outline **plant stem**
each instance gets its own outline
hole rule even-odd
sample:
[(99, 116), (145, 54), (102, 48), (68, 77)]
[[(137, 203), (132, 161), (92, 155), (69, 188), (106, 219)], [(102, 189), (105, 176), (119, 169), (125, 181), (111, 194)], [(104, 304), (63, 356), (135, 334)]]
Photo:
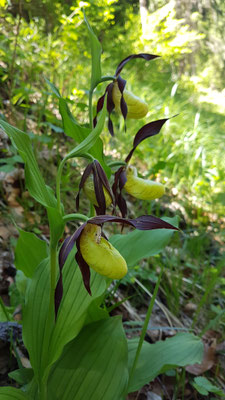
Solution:
[(67, 160), (65, 157), (60, 163), (57, 173), (56, 180), (56, 189), (57, 205), (58, 211), (61, 212), (61, 199), (60, 188), (62, 172), (64, 165)]
[(140, 337), (133, 364), (131, 370), (129, 378), (128, 386), (128, 390), (133, 377), (137, 364), (138, 360), (141, 350), (144, 340), (148, 327), (149, 322), (151, 317), (152, 311), (157, 294), (163, 273), (164, 269), (164, 265), (161, 268), (160, 274), (159, 276), (155, 287), (153, 293), (148, 309), (144, 323)]
[(93, 93), (94, 89), (90, 89), (89, 94), (89, 120), (90, 128), (93, 129), (93, 112), (92, 101)]

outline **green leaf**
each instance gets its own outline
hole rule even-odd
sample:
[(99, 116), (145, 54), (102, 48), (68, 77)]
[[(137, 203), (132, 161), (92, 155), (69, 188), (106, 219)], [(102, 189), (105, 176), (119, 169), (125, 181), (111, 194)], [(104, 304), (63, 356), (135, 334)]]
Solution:
[(47, 210), (48, 217), (49, 221), (50, 228), (51, 244), (53, 247), (57, 246), (57, 244), (59, 240), (62, 236), (64, 231), (65, 225), (64, 221), (63, 220), (62, 215), (56, 208), (52, 208), (48, 207)]
[(28, 383), (32, 380), (33, 376), (33, 370), (30, 368), (23, 368), (12, 371), (8, 375), (9, 377), (13, 379), (18, 383), (21, 385), (24, 385)]
[(35, 234), (19, 229), (19, 239), (18, 239), (15, 251), (15, 265), (17, 269), (22, 271), (28, 277), (32, 277), (35, 270), (42, 260), (48, 256), (48, 247), (46, 242), (38, 238)]
[(15, 148), (17, 149), (25, 164), (25, 170), (26, 184), (29, 191), (32, 197), (34, 197), (37, 201), (45, 206), (54, 207), (56, 204), (56, 200), (54, 196), (45, 184), (44, 180), (41, 174), (35, 157), (33, 151), (30, 138), (27, 134), (12, 126), (4, 121), (0, 120), (0, 125), (5, 132), (10, 138)]
[[(174, 232), (173, 230), (165, 229), (156, 229), (158, 230), (144, 231), (135, 230), (125, 235), (119, 235), (121, 234), (113, 235), (110, 239), (110, 241), (113, 245), (120, 253), (125, 259), (129, 268), (137, 264), (141, 259), (150, 257), (159, 253), (168, 243)], [(161, 218), (174, 226), (177, 226), (177, 218), (176, 217), (172, 218)]]
[(120, 399), (127, 386), (128, 375), (127, 364), (127, 344), (120, 317), (113, 317), (86, 326), (74, 340), (66, 346), (61, 357), (53, 367), (48, 381), (49, 397), (53, 399), (68, 400), (74, 399), (79, 400), (100, 400), (98, 399), (111, 400)]
[(0, 388), (0, 396), (1, 400), (28, 400), (28, 396), (23, 392), (19, 389), (18, 389), (11, 387), (4, 387)]
[(46, 78), (44, 78), (46, 82), (49, 86), (54, 94), (59, 98), (61, 97), (60, 93), (56, 86)]
[(99, 136), (103, 129), (106, 115), (106, 102), (105, 100), (104, 105), (97, 123), (96, 126), (86, 138), (67, 155), (68, 158), (76, 156), (82, 154), (86, 152), (91, 148), (93, 148)]
[[(178, 333), (177, 335), (164, 341), (159, 341), (154, 344), (151, 344), (144, 342), (133, 377), (130, 383), (128, 393), (136, 391), (148, 383), (152, 381), (155, 377), (164, 372), (171, 369), (172, 367), (179, 366), (183, 367), (189, 365), (197, 363), (201, 363), (203, 356), (203, 344), (200, 338), (188, 333)], [(132, 366), (138, 344), (138, 339), (133, 339), (128, 341), (128, 346), (129, 370)]]
[(99, 41), (89, 23), (86, 16), (84, 11), (83, 10), (84, 15), (84, 19), (87, 26), (91, 45), (92, 65), (91, 86), (91, 90), (93, 90), (101, 78), (101, 54), (102, 50), (101, 45)]
[(201, 377), (198, 377), (194, 378), (194, 382), (192, 384), (199, 393), (203, 395), (208, 395), (209, 393), (209, 392), (217, 394), (225, 398), (225, 395), (223, 391), (219, 388), (211, 383), (207, 378), (199, 376)]
[[(71, 113), (67, 104), (66, 100), (60, 97), (59, 102), (59, 108), (61, 116), (62, 116), (64, 132), (69, 136), (79, 143), (83, 146), (82, 142), (87, 138), (87, 142), (84, 143), (84, 149), (87, 145), (86, 150), (82, 150), (83, 152), (88, 150), (91, 155), (98, 160), (104, 169), (108, 177), (112, 174), (110, 168), (106, 164), (104, 158), (103, 149), (103, 145), (102, 140), (98, 137), (103, 129), (105, 119), (106, 109), (106, 103), (98, 122), (96, 126), (92, 132), (90, 128), (80, 126)], [(90, 142), (87, 136), (92, 135)], [(90, 145), (92, 139), (94, 143)], [(79, 151), (81, 153), (82, 146)]]
[(82, 277), (74, 258), (75, 248), (70, 254), (63, 268), (63, 296), (58, 313), (56, 323), (53, 320), (54, 311), (50, 317), (48, 312), (49, 306), (50, 274), (50, 269), (49, 260), (44, 260), (35, 271), (32, 281), (29, 284), (26, 296), (26, 304), (24, 312), (23, 325), (23, 337), (25, 345), (28, 350), (32, 367), (35, 375), (40, 382), (45, 374), (47, 374), (50, 366), (61, 354), (64, 346), (77, 335), (82, 328), (89, 305), (104, 292), (106, 286), (104, 277), (92, 271), (91, 276), (91, 283), (92, 297), (88, 294), (84, 287)]
[(29, 353), (30, 361), (38, 381), (41, 381), (48, 363), (49, 354), (48, 353), (48, 348), (51, 335), (54, 325), (54, 310), (52, 309), (51, 315), (49, 314), (50, 286), (50, 270), (49, 259), (45, 259), (36, 269), (32, 278), (28, 284), (25, 301), (25, 305), (23, 315), (23, 341)]
[(75, 118), (73, 116), (65, 99), (60, 97), (59, 102), (59, 109), (62, 119), (63, 123), (63, 127), (65, 134), (71, 137), (79, 143), (83, 141), (85, 137), (87, 137), (91, 130), (90, 128), (87, 128), (79, 125)]

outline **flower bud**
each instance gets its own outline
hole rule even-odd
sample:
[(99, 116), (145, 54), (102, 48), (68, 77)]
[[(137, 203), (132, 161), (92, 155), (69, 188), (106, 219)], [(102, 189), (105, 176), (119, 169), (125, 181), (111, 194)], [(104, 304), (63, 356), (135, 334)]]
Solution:
[[(134, 119), (139, 119), (145, 117), (148, 111), (148, 105), (141, 99), (125, 89), (123, 93), (123, 96), (125, 101), (127, 105), (128, 112), (127, 113), (127, 118)], [(112, 98), (117, 112), (120, 112), (120, 107), (121, 93), (119, 89), (118, 84), (119, 83), (115, 82), (113, 87), (112, 94)]]
[[(89, 176), (86, 180), (83, 187), (83, 190), (85, 194), (92, 204), (98, 207), (98, 203), (96, 197), (94, 186), (93, 177), (91, 176)], [(112, 202), (112, 199), (110, 195), (103, 185), (103, 190), (105, 198), (106, 208), (109, 207)]]
[(158, 198), (160, 198), (165, 192), (165, 186), (160, 183), (145, 179), (139, 178), (137, 175), (137, 169), (133, 166), (128, 166), (126, 170), (126, 174), (127, 180), (124, 186), (124, 189), (131, 195), (139, 199), (146, 200), (152, 200)]
[(127, 271), (127, 266), (126, 262), (119, 252), (105, 239), (101, 235), (101, 230), (100, 226), (92, 224), (87, 224), (83, 230), (80, 239), (80, 251), (84, 260), (85, 260), (88, 265), (98, 273), (104, 276), (114, 279), (120, 279), (126, 275)]

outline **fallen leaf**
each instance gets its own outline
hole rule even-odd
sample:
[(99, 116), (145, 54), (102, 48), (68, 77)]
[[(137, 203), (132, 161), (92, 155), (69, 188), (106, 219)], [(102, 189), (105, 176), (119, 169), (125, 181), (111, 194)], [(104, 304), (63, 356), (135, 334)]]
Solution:
[(185, 368), (188, 372), (196, 376), (201, 375), (206, 371), (210, 369), (214, 366), (215, 362), (216, 342), (216, 338), (206, 338), (207, 334), (206, 336), (202, 338), (203, 343), (204, 347), (204, 355), (201, 364), (196, 364), (190, 365)]

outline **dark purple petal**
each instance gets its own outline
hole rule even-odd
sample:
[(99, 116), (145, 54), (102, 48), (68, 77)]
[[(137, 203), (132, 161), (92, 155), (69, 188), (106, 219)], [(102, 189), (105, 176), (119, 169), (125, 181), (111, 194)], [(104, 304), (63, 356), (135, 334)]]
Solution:
[(54, 302), (55, 300), (55, 319), (56, 319), (58, 312), (59, 307), (63, 296), (63, 286), (62, 273), (63, 267), (69, 254), (74, 246), (75, 243), (79, 237), (83, 230), (86, 224), (85, 222), (83, 225), (78, 228), (72, 236), (66, 238), (63, 243), (60, 249), (59, 256), (59, 273), (60, 273), (58, 281), (56, 286), (55, 293)]
[(167, 118), (165, 119), (157, 120), (149, 123), (145, 125), (139, 130), (135, 136), (133, 143), (133, 147), (137, 147), (142, 141), (151, 136), (153, 136), (159, 133), (160, 131), (160, 130), (164, 124), (169, 118)]
[(115, 84), (111, 83), (107, 86), (106, 90), (108, 94), (107, 99), (107, 110), (110, 115), (112, 111), (113, 111), (115, 107), (112, 96), (113, 86)]
[(113, 135), (114, 137), (114, 132), (112, 120), (111, 119), (109, 115), (108, 118), (108, 129), (112, 137)]
[(106, 94), (106, 90), (105, 93), (104, 92), (103, 96), (100, 97), (97, 103), (97, 114), (101, 111), (104, 105), (105, 96)]
[(179, 230), (179, 228), (177, 228), (165, 221), (157, 217), (150, 215), (144, 215), (137, 218), (129, 220), (136, 229), (141, 230), (145, 230), (162, 229), (166, 229)]
[(120, 167), (116, 173), (115, 172), (114, 181), (112, 188), (115, 199), (115, 205), (119, 205), (118, 206), (122, 215), (122, 217), (125, 217), (127, 213), (127, 207), (126, 202), (121, 192), (127, 180), (126, 175), (126, 173), (124, 167)]
[(159, 57), (160, 56), (145, 53), (141, 53), (139, 54), (133, 54), (125, 58), (125, 59), (121, 61), (116, 70), (115, 76), (117, 77), (120, 73), (125, 65), (132, 59), (138, 58), (142, 58), (146, 60), (147, 61), (154, 59)]
[(118, 196), (117, 203), (120, 211), (123, 218), (125, 218), (127, 214), (127, 206), (125, 198), (123, 196), (121, 191)]
[(96, 208), (98, 214), (104, 214), (106, 210), (106, 204), (105, 197), (103, 189), (103, 185), (99, 176), (98, 173), (96, 166), (93, 161), (92, 166), (93, 164), (93, 171), (94, 189), (96, 198), (98, 205)]
[(93, 224), (100, 225), (106, 222), (116, 222), (130, 225), (140, 230), (166, 229), (168, 229), (179, 230), (179, 229), (168, 223), (157, 217), (149, 215), (140, 216), (140, 217), (133, 219), (128, 219), (120, 217), (116, 217), (109, 215), (100, 215), (90, 219), (88, 222)]
[(85, 169), (82, 176), (79, 184), (79, 188), (78, 193), (76, 197), (76, 208), (78, 212), (79, 209), (79, 201), (80, 191), (83, 187), (85, 182), (91, 173), (92, 171), (92, 164), (93, 163), (89, 164), (88, 165)]
[(90, 270), (89, 266), (83, 258), (81, 252), (79, 251), (76, 252), (75, 258), (80, 269), (82, 276), (84, 285), (86, 289), (90, 296), (92, 295), (90, 287)]
[(68, 238), (66, 238), (63, 244), (60, 249), (59, 256), (59, 267), (61, 271), (63, 267), (69, 254), (72, 250), (76, 242), (83, 230), (86, 225), (86, 222), (80, 226), (73, 234), (73, 235)]
[(119, 177), (121, 173), (121, 172), (124, 168), (125, 167), (120, 167), (116, 172), (114, 176), (114, 182), (112, 186), (112, 190), (115, 198), (116, 203), (117, 202), (117, 198), (118, 194), (117, 192), (119, 181)]
[(54, 304), (55, 302), (55, 320), (56, 320), (59, 308), (63, 295), (63, 287), (62, 276), (62, 272), (60, 269), (60, 274), (55, 291)]
[(114, 203), (113, 194), (107, 177), (100, 163), (96, 160), (94, 161), (97, 171), (98, 175), (101, 181), (105, 188), (108, 192), (111, 198), (113, 203)]
[(167, 119), (164, 119), (153, 121), (143, 126), (137, 133), (134, 138), (133, 145), (133, 147), (129, 153), (125, 160), (125, 162), (129, 162), (132, 156), (134, 151), (139, 144), (144, 140), (159, 133), (161, 128), (164, 124), (169, 118), (165, 118)]
[(119, 178), (119, 188), (122, 190), (127, 181), (127, 178), (125, 169), (123, 168), (121, 171)]
[(123, 116), (124, 120), (126, 120), (128, 109), (127, 110), (127, 105), (123, 96), (123, 94), (126, 84), (126, 80), (125, 80), (120, 76), (119, 75), (117, 79), (118, 87), (119, 89), (121, 94), (120, 105), (121, 112)]

